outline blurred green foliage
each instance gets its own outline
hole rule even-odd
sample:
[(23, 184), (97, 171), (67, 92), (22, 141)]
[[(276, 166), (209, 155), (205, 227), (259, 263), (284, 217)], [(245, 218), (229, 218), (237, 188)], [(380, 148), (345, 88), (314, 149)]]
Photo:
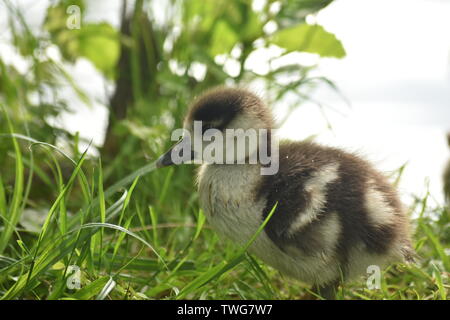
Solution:
[[(109, 166), (106, 171), (106, 178), (119, 177), (136, 168), (142, 159), (156, 157), (167, 145), (168, 132), (181, 125), (182, 116), (193, 96), (212, 86), (223, 85), (246, 85), (255, 81), (263, 81), (266, 87), (267, 97), (279, 102), (288, 93), (297, 96), (295, 104), (300, 105), (318, 83), (332, 84), (328, 79), (309, 76), (314, 67), (307, 67), (297, 63), (271, 68), (262, 74), (256, 73), (247, 67), (247, 61), (253, 52), (274, 46), (280, 47), (282, 51), (274, 60), (295, 51), (312, 53), (328, 57), (343, 57), (345, 52), (339, 39), (318, 25), (310, 25), (305, 22), (306, 15), (314, 13), (328, 5), (331, 1), (264, 1), (257, 9), (254, 2), (249, 0), (185, 1), (136, 1), (132, 10), (122, 10), (119, 30), (105, 22), (91, 23), (85, 21), (85, 13), (90, 4), (81, 0), (73, 1), (54, 1), (48, 9), (42, 28), (35, 33), (30, 30), (23, 18), (14, 21), (13, 17), (23, 17), (8, 1), (15, 46), (23, 57), (30, 62), (30, 69), (18, 75), (17, 82), (27, 81), (26, 86), (13, 84), (14, 90), (2, 90), (1, 96), (9, 110), (15, 105), (14, 111), (9, 114), (14, 120), (39, 119), (41, 129), (47, 128), (42, 136), (32, 132), (33, 136), (51, 143), (62, 137), (70, 145), (73, 141), (71, 134), (60, 128), (52, 126), (48, 120), (67, 110), (67, 102), (57, 89), (68, 86), (74, 89), (83, 102), (89, 103), (88, 97), (81, 91), (69, 73), (64, 71), (64, 65), (75, 62), (80, 58), (88, 59), (104, 76), (107, 83), (115, 83), (115, 90), (109, 100), (110, 117), (104, 146), (99, 146), (104, 160)], [(63, 60), (57, 62), (47, 56), (48, 48), (57, 46)], [(68, 28), (68, 23), (73, 22), (74, 16), (79, 19), (80, 28)], [(12, 82), (13, 73), (7, 72), (1, 82)], [(74, 5), (79, 6), (79, 17), (67, 8)], [(28, 99), (37, 93), (39, 97), (38, 101)], [(231, 62), (235, 69), (232, 73), (227, 67)], [(289, 79), (289, 83), (280, 84), (280, 79)], [(29, 112), (34, 113), (27, 117), (17, 116)], [(15, 68), (10, 64), (2, 68)], [(35, 126), (28, 126), (34, 132)], [(21, 87), (23, 92), (16, 94)]]
[(345, 56), (345, 51), (341, 43), (336, 38), (334, 35), (324, 30), (324, 28), (318, 25), (299, 24), (299, 25), (284, 29), (274, 34), (273, 43), (287, 50), (288, 52), (293, 51), (299, 51), (319, 54), (324, 57), (332, 57), (341, 58)]
[[(228, 0), (206, 1), (200, 0), (156, 2), (137, 0), (132, 10), (118, 12), (121, 16), (121, 26), (117, 30), (106, 22), (90, 23), (85, 21), (85, 12), (89, 7), (89, 3), (82, 0), (71, 1), (60, 0), (49, 6), (41, 29), (31, 31), (18, 9), (8, 0), (5, 5), (9, 11), (12, 43), (28, 63), (26, 71), (18, 72), (13, 64), (7, 65), (0, 61), (2, 76), (0, 80), (0, 98), (7, 107), (11, 119), (24, 123), (30, 121), (39, 122), (39, 126), (29, 125), (30, 134), (47, 142), (54, 143), (58, 137), (67, 137), (72, 142), (71, 134), (60, 128), (53, 127), (48, 120), (67, 110), (67, 102), (58, 92), (59, 88), (70, 85), (85, 103), (89, 103), (88, 99), (63, 67), (69, 63), (74, 63), (80, 58), (88, 59), (105, 77), (105, 81), (116, 84), (115, 92), (111, 95), (109, 124), (102, 155), (108, 163), (118, 157), (130, 163), (144, 155), (154, 157), (164, 146), (166, 139), (160, 139), (181, 123), (181, 116), (193, 96), (209, 87), (225, 84), (248, 84), (255, 80), (265, 81), (269, 96), (281, 101), (285, 94), (306, 91), (298, 95), (298, 104), (302, 102), (315, 82), (322, 82), (320, 78), (308, 78), (311, 69), (298, 63), (269, 70), (264, 74), (257, 74), (247, 68), (246, 63), (250, 55), (259, 49), (275, 45), (284, 49), (278, 58), (294, 51), (307, 52), (329, 57), (343, 57), (345, 52), (339, 40), (320, 26), (306, 24), (305, 17), (327, 6), (332, 1), (262, 1), (257, 9), (254, 2), (249, 0)], [(56, 61), (48, 56), (48, 48), (57, 46), (63, 60)], [(292, 83), (281, 86), (276, 82), (287, 75)], [(231, 61), (238, 72), (231, 74), (225, 65)], [(124, 145), (130, 145), (133, 152), (122, 153)], [(80, 28), (69, 28), (76, 18)], [(109, 170), (120, 175), (125, 171), (117, 172), (117, 168)], [(5, 122), (1, 121), (1, 129), (5, 132)], [(79, 8), (79, 12), (71, 10), (73, 6)], [(272, 26), (270, 32), (266, 28), (267, 24)], [(46, 129), (42, 135), (35, 132)]]
[[(94, 24), (84, 23), (81, 14), (84, 6), (82, 1), (61, 1), (58, 5), (49, 7), (43, 28), (49, 32), (51, 41), (59, 48), (64, 59), (71, 62), (75, 62), (79, 57), (83, 57), (89, 60), (103, 73), (108, 77), (112, 77), (117, 64), (120, 52), (120, 45), (119, 32), (107, 23), (100, 23)], [(74, 7), (79, 8), (72, 12), (69, 8)], [(70, 23), (72, 18), (73, 27)]]

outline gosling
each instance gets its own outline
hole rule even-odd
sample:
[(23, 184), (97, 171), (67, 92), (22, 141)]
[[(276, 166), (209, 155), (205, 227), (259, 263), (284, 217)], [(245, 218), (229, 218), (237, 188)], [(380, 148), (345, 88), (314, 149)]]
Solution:
[[(263, 231), (250, 246), (249, 251), (271, 266), (288, 276), (313, 285), (313, 289), (324, 298), (334, 299), (337, 286), (342, 282), (367, 273), (367, 268), (372, 265), (382, 267), (394, 262), (413, 261), (414, 252), (411, 246), (408, 218), (395, 190), (381, 173), (376, 170), (366, 161), (355, 155), (338, 149), (307, 142), (280, 141), (277, 150), (270, 148), (276, 136), (270, 133), (264, 145), (259, 140), (255, 149), (246, 150), (242, 156), (232, 154), (233, 164), (216, 161), (203, 161), (198, 172), (199, 200), (209, 223), (219, 234), (241, 245), (246, 244), (275, 207), (274, 211)], [(196, 122), (201, 123), (201, 133), (206, 134), (210, 128), (225, 134), (228, 129), (265, 129), (271, 133), (274, 126), (274, 119), (269, 108), (254, 94), (244, 89), (226, 88), (216, 88), (200, 96), (192, 103), (184, 122), (184, 129), (187, 134), (180, 142), (157, 160), (158, 168), (174, 164), (174, 154), (180, 153), (185, 162), (201, 163), (201, 156), (190, 146), (189, 152), (180, 152), (180, 148), (187, 136), (196, 136), (194, 129)], [(260, 174), (267, 164), (242, 162), (258, 151), (262, 145), (269, 146), (269, 152), (278, 169), (275, 174)], [(223, 149), (223, 157), (238, 148), (226, 138), (227, 144)], [(203, 148), (209, 144), (203, 141)]]

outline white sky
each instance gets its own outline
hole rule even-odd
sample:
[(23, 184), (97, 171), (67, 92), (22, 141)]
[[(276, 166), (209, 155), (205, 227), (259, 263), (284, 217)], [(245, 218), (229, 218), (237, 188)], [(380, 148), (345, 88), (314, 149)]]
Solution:
[[(431, 194), (442, 203), (441, 176), (444, 165), (450, 157), (444, 133), (450, 130), (450, 0), (337, 0), (317, 15), (317, 22), (340, 38), (347, 52), (347, 57), (341, 60), (323, 58), (320, 63), (320, 72), (334, 81), (353, 105), (350, 110), (334, 92), (324, 88), (319, 89), (315, 95), (316, 99), (341, 111), (345, 116), (332, 111), (326, 112), (334, 128), (333, 132), (326, 130), (324, 119), (316, 106), (306, 103), (294, 112), (280, 132), (283, 136), (298, 140), (319, 132), (318, 140), (323, 143), (361, 152), (384, 171), (393, 171), (408, 160), (408, 164), (400, 187), (404, 196), (412, 192), (422, 194), (425, 189), (424, 179), (429, 176)], [(74, 78), (79, 80), (79, 85), (89, 93), (96, 101), (91, 109), (76, 103), (77, 114), (64, 116), (64, 126), (73, 132), (80, 131), (82, 135), (98, 144), (102, 142), (107, 111), (101, 102), (105, 100), (104, 82), (88, 61), (81, 59), (71, 70)], [(88, 20), (107, 20), (117, 26), (119, 1), (101, 0), (89, 3)], [(26, 11), (25, 16), (30, 25), (40, 26), (48, 0), (18, 0)], [(0, 55), (6, 60), (15, 61), (14, 55), (4, 42), (5, 11), (0, 2)], [(252, 63), (256, 69), (264, 67), (267, 51), (254, 56)], [(316, 60), (307, 55), (292, 57), (307, 62)]]

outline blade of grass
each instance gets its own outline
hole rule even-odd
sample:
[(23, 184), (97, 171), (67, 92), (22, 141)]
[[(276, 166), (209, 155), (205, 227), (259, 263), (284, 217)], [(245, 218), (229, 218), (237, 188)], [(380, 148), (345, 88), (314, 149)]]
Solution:
[[(139, 205), (135, 205), (135, 208), (140, 225), (140, 228), (145, 236), (145, 238), (153, 243), (155, 247), (158, 247), (159, 246), (155, 240), (155, 238), (151, 236), (147, 227), (146, 226), (146, 217), (143, 211)], [(132, 230), (135, 231), (137, 230)]]
[[(104, 198), (107, 199), (113, 195), (113, 194), (122, 189), (134, 181), (138, 176), (142, 176), (156, 169), (156, 161), (155, 161), (140, 168), (131, 173), (108, 188), (104, 192)], [(86, 210), (89, 208), (93, 208), (97, 206), (99, 202), (98, 198), (96, 198), (91, 200), (88, 206), (87, 204), (82, 210)], [(79, 219), (76, 215), (69, 223), (69, 227), (71, 228), (75, 227), (75, 225), (79, 224)], [(114, 214), (107, 214), (107, 221), (112, 219), (118, 212), (114, 210)]]
[(116, 286), (116, 282), (114, 281), (112, 277), (110, 277), (108, 281), (104, 286), (101, 291), (97, 296), (96, 299), (99, 300), (104, 300), (108, 295), (114, 288)]
[[(119, 271), (124, 270), (149, 271), (147, 270), (155, 271), (160, 270), (160, 263), (158, 259), (144, 258), (138, 258), (139, 254), (134, 257), (130, 260), (130, 258), (125, 256), (116, 255), (114, 263), (112, 260), (112, 254), (107, 252), (104, 256), (106, 262), (113, 264), (112, 269), (120, 268)], [(184, 271), (187, 270), (197, 270), (194, 261), (183, 259), (170, 262), (174, 267), (169, 266), (173, 271), (177, 268)], [(114, 277), (118, 275), (117, 271)]]
[(433, 233), (430, 228), (423, 223), (419, 223), (420, 228), (424, 231), (431, 243), (433, 247), (437, 254), (440, 258), (446, 271), (450, 273), (450, 260), (448, 256), (445, 252), (444, 248), (437, 237)]
[[(122, 225), (122, 221), (125, 216), (125, 211), (130, 201), (131, 197), (133, 191), (136, 186), (139, 179), (139, 175), (134, 179), (133, 183), (129, 189), (123, 205), (122, 208), (118, 223), (118, 225)], [(117, 252), (118, 249), (123, 239), (125, 234), (121, 233), (120, 235), (119, 233), (118, 239), (110, 242), (111, 243), (115, 242), (113, 258)], [(124, 229), (128, 229), (129, 225), (131, 222), (131, 218), (129, 218)]]
[(107, 228), (114, 229), (127, 234), (140, 241), (141, 242), (154, 252), (154, 254), (158, 257), (165, 267), (167, 270), (167, 266), (165, 261), (164, 260), (153, 247), (153, 246), (146, 241), (142, 238), (133, 232), (126, 229), (120, 226), (108, 223), (89, 223), (79, 227), (79, 229), (94, 228)]
[(74, 181), (85, 159), (86, 154), (88, 149), (86, 149), (78, 162), (76, 167), (72, 173), (67, 184), (64, 187), (60, 193), (50, 209), (42, 228), (37, 242), (36, 251), (36, 255), (39, 248), (40, 243), (45, 236), (48, 228), (49, 226), (54, 213), (70, 187)]
[(110, 278), (110, 277), (107, 276), (96, 279), (87, 285), (83, 287), (74, 294), (71, 297), (78, 300), (86, 300), (90, 299), (95, 296), (100, 292), (102, 291), (102, 290), (108, 282)]
[[(126, 235), (126, 233), (121, 232), (115, 242), (113, 252), (113, 262), (114, 260), (114, 259), (117, 254)], [(130, 226), (133, 216), (130, 216), (125, 223), (123, 227), (124, 229), (128, 230)]]
[(195, 234), (193, 238), (194, 240), (197, 239), (200, 234), (202, 230), (206, 220), (206, 216), (204, 214), (202, 210), (199, 210), (197, 221), (196, 230)]
[[(24, 178), (22, 156), (19, 145), (15, 137), (12, 137), (12, 141), (16, 157), (15, 166), (15, 181), (13, 194), (9, 210), (5, 210), (3, 217), (10, 223), (4, 224), (4, 229), (0, 236), (0, 254), (4, 252), (4, 251), (8, 245), (15, 228), (20, 219), (21, 213), (21, 206), (23, 194), (23, 188)], [(8, 127), (11, 134), (13, 134), (13, 127), (11, 122), (6, 111), (2, 105), (3, 112), (5, 115)]]
[(443, 300), (447, 300), (446, 291), (444, 287), (443, 281), (442, 279), (441, 272), (437, 266), (433, 264), (433, 266), (435, 269), (434, 275), (436, 280), (436, 285), (437, 285), (440, 297)]
[(152, 226), (153, 226), (152, 231), (153, 242), (156, 247), (158, 247), (158, 232), (157, 228), (158, 222), (158, 218), (156, 213), (153, 208), (153, 206), (149, 206), (149, 210), (151, 222)]
[(1, 175), (0, 176), (0, 216), (1, 216), (5, 217), (6, 215), (7, 208), (6, 197), (5, 191)]
[(167, 191), (169, 187), (171, 180), (172, 177), (175, 169), (171, 168), (169, 169), (163, 184), (159, 198), (159, 202), (162, 203), (163, 203), (167, 194)]
[[(99, 158), (98, 165), (99, 169), (98, 182), (98, 196), (99, 200), (100, 216), (100, 223), (106, 223), (106, 209), (104, 192), (103, 185), (103, 172), (102, 167), (101, 158)], [(100, 252), (99, 257), (99, 269), (101, 269), (101, 262), (103, 247), (103, 242), (104, 230), (103, 227), (100, 231), (99, 240), (100, 245), (99, 252)]]
[(277, 296), (270, 282), (269, 278), (265, 272), (260, 266), (256, 260), (249, 254), (247, 254), (246, 257), (250, 265), (258, 279), (263, 285), (266, 292), (269, 298), (267, 299), (272, 299)]

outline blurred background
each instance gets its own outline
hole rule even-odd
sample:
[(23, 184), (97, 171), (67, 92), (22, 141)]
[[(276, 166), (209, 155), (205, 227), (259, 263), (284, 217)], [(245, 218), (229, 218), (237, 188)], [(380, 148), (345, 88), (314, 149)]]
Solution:
[[(31, 0), (0, 0), (0, 272), (0, 297), (80, 297), (64, 289), (67, 266), (75, 259), (86, 265), (88, 281), (109, 281), (101, 276), (112, 274), (117, 253), (126, 264), (113, 278), (119, 279), (123, 270), (134, 276), (122, 276), (145, 297), (175, 297), (172, 287), (189, 288), (180, 296), (224, 298), (230, 297), (271, 298), (277, 296), (268, 284), (262, 292), (250, 290), (256, 278), (235, 277), (242, 282), (212, 282), (206, 287), (186, 285), (209, 272), (213, 261), (223, 262), (229, 251), (216, 250), (216, 236), (205, 229), (197, 242), (204, 219), (197, 203), (193, 166), (163, 169), (142, 176), (128, 203), (118, 194), (171, 144), (170, 133), (181, 126), (184, 114), (191, 100), (206, 89), (217, 85), (246, 86), (258, 94), (274, 109), (282, 137), (298, 140), (309, 139), (362, 154), (388, 175), (399, 188), (403, 199), (415, 221), (415, 247), (424, 258), (424, 263), (406, 276), (396, 273), (390, 277), (395, 287), (371, 298), (415, 298), (446, 297), (446, 291), (436, 270), (450, 271), (449, 248), (450, 215), (445, 204), (445, 193), (450, 194), (449, 136), (450, 123), (450, 1), (444, 0)], [(138, 260), (140, 267), (130, 261), (143, 252), (136, 249), (138, 241), (127, 243), (118, 231), (105, 232), (105, 240), (93, 232), (75, 239), (74, 227), (87, 222), (115, 223), (136, 232), (155, 247), (160, 256), (154, 256), (154, 250), (143, 251), (147, 260)], [(165, 272), (158, 257), (188, 269), (181, 274)], [(44, 256), (36, 268), (30, 261), (39, 255), (40, 247), (64, 247)], [(279, 297), (297, 297), (300, 292), (277, 282)], [(178, 259), (193, 259), (198, 264), (186, 266)], [(103, 201), (108, 209), (91, 209)], [(60, 262), (66, 269), (50, 269)], [(80, 161), (85, 161), (79, 172), (75, 165)], [(119, 204), (124, 205), (119, 217), (116, 210)], [(23, 278), (25, 270), (30, 270), (31, 278)], [(59, 234), (67, 237), (68, 244), (63, 244)]]

